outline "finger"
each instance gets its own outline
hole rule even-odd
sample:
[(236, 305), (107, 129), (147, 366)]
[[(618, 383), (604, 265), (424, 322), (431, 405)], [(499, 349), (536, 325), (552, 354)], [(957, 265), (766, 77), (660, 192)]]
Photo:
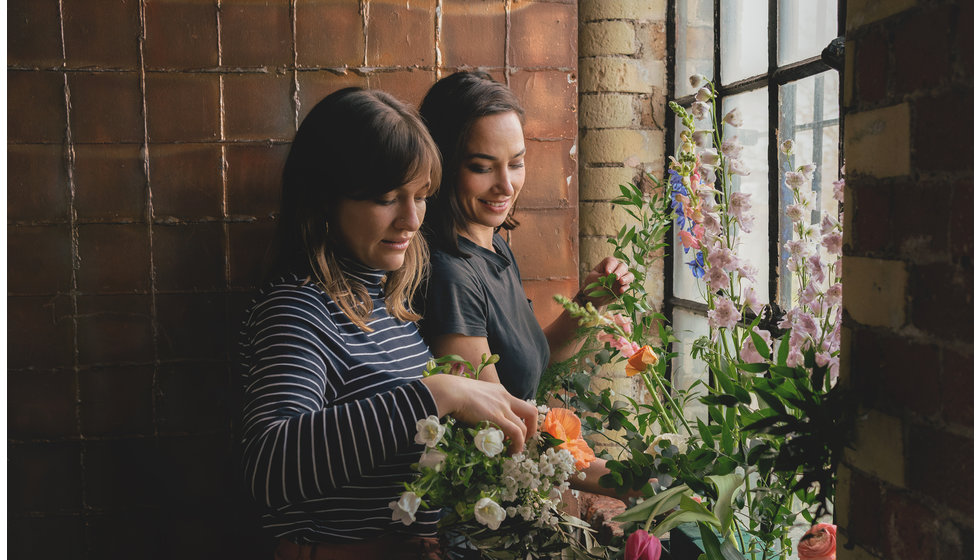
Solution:
[(514, 411), (523, 423), (526, 428), (527, 438), (533, 437), (537, 431), (537, 424), (538, 412), (536, 407), (525, 401), (515, 398), (515, 402)]
[(504, 433), (506, 438), (510, 440), (510, 445), (507, 452), (512, 455), (519, 452), (523, 451), (526, 438), (524, 425), (519, 420), (515, 422), (516, 421), (508, 419), (501, 421), (500, 428)]

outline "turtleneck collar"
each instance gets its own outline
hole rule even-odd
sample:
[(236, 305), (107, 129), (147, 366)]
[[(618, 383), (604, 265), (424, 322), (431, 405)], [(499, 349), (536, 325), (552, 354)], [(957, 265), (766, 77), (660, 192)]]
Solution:
[(365, 286), (372, 297), (378, 296), (382, 294), (382, 284), (387, 271), (371, 268), (351, 258), (338, 256), (337, 260), (345, 276), (360, 283)]

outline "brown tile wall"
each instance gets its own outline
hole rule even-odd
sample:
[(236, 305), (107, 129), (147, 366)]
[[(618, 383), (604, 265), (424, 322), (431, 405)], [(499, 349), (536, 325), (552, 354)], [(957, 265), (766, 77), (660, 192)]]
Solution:
[(280, 170), (297, 124), (322, 96), (347, 85), (383, 88), (416, 105), (435, 78), (462, 67), (482, 67), (511, 85), (528, 107), (528, 178), (513, 243), (539, 314), (545, 319), (557, 313), (550, 294), (571, 292), (577, 283), (577, 4), (573, 1), (487, 0), (424, 0), (407, 3), (376, 0), (120, 0), (112, 3), (75, 0), (10, 0), (8, 9), (8, 439), (10, 556), (20, 558), (270, 558), (268, 541), (259, 536), (255, 516), (237, 484), (235, 432), (238, 410), (235, 340), (244, 309), (256, 286), (277, 210)]
[[(968, 558), (973, 556), (974, 435), (973, 300), (973, 145), (970, 133), (974, 109), (973, 76), (973, 1), (956, 1), (891, 3), (849, 2), (847, 24), (847, 66), (844, 73), (844, 124), (868, 122), (885, 129), (897, 123), (886, 116), (899, 108), (905, 117), (892, 132), (908, 142), (908, 153), (885, 153), (862, 141), (862, 129), (845, 130), (846, 179), (845, 224), (849, 237), (845, 246), (845, 327), (851, 342), (845, 350), (844, 377), (860, 394), (863, 417), (888, 418), (878, 426), (898, 426), (895, 430), (866, 429), (839, 471), (841, 483), (838, 487), (839, 559)], [(848, 259), (857, 266), (904, 270), (904, 277), (884, 278), (878, 285), (857, 279), (848, 284)], [(897, 450), (895, 465), (880, 464), (882, 446)], [(875, 308), (892, 310), (887, 321), (865, 310)], [(881, 155), (898, 164), (876, 165)]]

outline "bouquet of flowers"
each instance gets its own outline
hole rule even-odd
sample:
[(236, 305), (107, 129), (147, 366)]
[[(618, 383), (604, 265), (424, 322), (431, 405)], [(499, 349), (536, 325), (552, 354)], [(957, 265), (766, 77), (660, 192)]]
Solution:
[[(508, 456), (503, 431), (486, 421), (472, 428), (447, 417), (443, 421), (433, 415), (417, 423), (416, 442), (427, 446), (415, 468), (420, 476), (406, 486), (399, 500), (390, 503), (393, 519), (410, 526), (419, 507), (444, 509), (444, 515), (439, 523), (440, 530), (455, 535), (486, 558), (501, 559), (566, 557), (593, 558), (602, 557), (587, 523), (560, 511), (563, 492), (569, 488), (569, 477), (584, 477), (583, 471), (596, 457), (581, 436), (581, 424), (577, 416), (567, 409), (538, 406), (538, 434), (527, 440), (523, 452)], [(457, 356), (448, 356), (432, 363), (427, 373), (456, 373), (474, 375), (479, 372)], [(485, 359), (480, 368), (494, 360), (495, 356)]]

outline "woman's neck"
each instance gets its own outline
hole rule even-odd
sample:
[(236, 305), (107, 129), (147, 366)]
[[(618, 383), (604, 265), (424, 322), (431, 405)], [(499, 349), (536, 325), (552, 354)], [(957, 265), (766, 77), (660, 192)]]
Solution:
[(457, 233), (474, 243), (488, 250), (493, 251), (493, 236), (495, 232), (494, 228), (471, 224), (467, 224), (467, 227), (458, 229)]

